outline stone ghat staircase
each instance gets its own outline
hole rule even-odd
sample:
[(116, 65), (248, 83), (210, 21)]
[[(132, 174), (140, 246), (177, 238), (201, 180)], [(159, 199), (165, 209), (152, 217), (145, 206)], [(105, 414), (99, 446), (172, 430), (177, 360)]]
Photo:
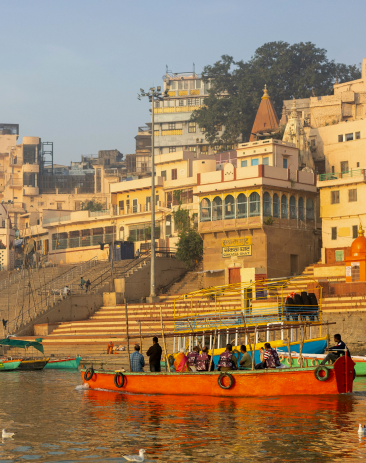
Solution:
[(165, 300), (173, 298), (177, 295), (185, 294), (203, 289), (203, 274), (196, 273), (203, 270), (203, 265), (201, 261), (195, 268), (188, 272), (178, 281), (171, 286), (161, 297), (165, 297)]

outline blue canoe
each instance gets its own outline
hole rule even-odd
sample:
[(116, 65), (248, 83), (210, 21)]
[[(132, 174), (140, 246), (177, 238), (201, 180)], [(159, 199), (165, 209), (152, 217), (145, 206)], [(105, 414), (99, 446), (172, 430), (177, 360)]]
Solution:
[(74, 358), (58, 359), (50, 359), (49, 361), (44, 368), (45, 369), (78, 369), (81, 359), (80, 355)]

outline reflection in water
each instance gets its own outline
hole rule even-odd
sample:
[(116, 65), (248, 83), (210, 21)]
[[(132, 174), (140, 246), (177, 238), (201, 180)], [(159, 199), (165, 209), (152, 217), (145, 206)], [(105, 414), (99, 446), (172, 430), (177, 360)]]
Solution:
[(335, 396), (241, 399), (211, 397), (137, 396), (118, 393), (87, 390), (78, 392), (74, 387), (80, 383), (80, 373), (47, 370), (42, 372), (12, 372), (0, 374), (0, 427), (17, 433), (15, 438), (0, 442), (0, 462), (24, 461), (51, 462), (107, 461), (123, 462), (122, 454), (136, 454), (140, 448), (145, 448), (147, 461), (174, 462), (194, 461), (202, 463), (229, 460), (234, 462), (281, 461), (354, 460), (366, 457), (365, 438), (359, 440), (357, 432), (359, 422), (366, 423), (366, 378), (356, 378), (354, 394)]

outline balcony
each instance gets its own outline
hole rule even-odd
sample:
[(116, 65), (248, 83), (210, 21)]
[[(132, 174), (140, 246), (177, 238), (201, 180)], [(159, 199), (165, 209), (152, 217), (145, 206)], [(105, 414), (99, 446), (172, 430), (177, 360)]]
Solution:
[(10, 156), (9, 162), (9, 166), (13, 167), (22, 166), (23, 164), (23, 163), (22, 159), (21, 159), (16, 156)]
[(365, 175), (365, 169), (352, 169), (347, 171), (338, 173), (327, 173), (318, 175), (318, 182), (333, 180), (363, 176)]
[(22, 188), (23, 186), (23, 179), (19, 178), (15, 178), (11, 177), (9, 180), (8, 185), (10, 188)]
[(23, 193), (23, 195), (28, 196), (34, 196), (39, 195), (39, 189), (38, 187), (30, 186), (24, 186)]
[(8, 212), (19, 213), (25, 213), (26, 211), (26, 207), (25, 203), (19, 202), (16, 202), (12, 203), (8, 203), (7, 206)]
[(183, 130), (181, 129), (178, 129), (174, 130), (162, 130), (161, 134), (162, 136), (181, 135), (183, 134)]
[(37, 164), (24, 164), (23, 167), (23, 172), (26, 173), (39, 173), (39, 165)]
[(154, 111), (155, 114), (170, 113), (189, 112), (193, 112), (191, 111), (197, 110), (204, 106), (205, 105), (195, 105), (193, 106), (183, 106), (169, 107), (155, 108)]
[[(129, 208), (119, 209), (119, 215), (127, 215), (143, 213), (147, 213), (151, 212), (151, 204), (149, 203), (147, 204), (138, 204), (134, 206)], [(159, 201), (158, 201), (155, 207), (156, 212), (157, 211), (161, 209), (169, 209), (170, 211), (170, 207), (166, 203)]]

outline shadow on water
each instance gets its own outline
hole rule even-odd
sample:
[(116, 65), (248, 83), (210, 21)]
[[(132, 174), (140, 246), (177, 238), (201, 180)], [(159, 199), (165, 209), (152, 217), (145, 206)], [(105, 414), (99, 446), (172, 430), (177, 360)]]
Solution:
[(75, 462), (83, 461), (100, 462), (106, 461), (123, 462), (122, 454), (136, 454), (140, 448), (145, 448), (147, 461), (174, 462), (194, 461), (202, 463), (228, 460), (234, 462), (281, 461), (336, 461), (366, 458), (366, 438), (359, 440), (357, 432), (358, 422), (366, 423), (366, 378), (357, 378), (355, 382), (356, 393), (336, 396), (253, 398), (228, 399), (208, 397), (150, 396), (136, 396), (119, 393), (87, 390), (77, 392), (74, 387), (80, 383), (80, 372), (46, 371), (40, 372), (16, 372), (0, 375), (0, 427), (16, 432), (15, 439), (0, 441), (0, 461)]

